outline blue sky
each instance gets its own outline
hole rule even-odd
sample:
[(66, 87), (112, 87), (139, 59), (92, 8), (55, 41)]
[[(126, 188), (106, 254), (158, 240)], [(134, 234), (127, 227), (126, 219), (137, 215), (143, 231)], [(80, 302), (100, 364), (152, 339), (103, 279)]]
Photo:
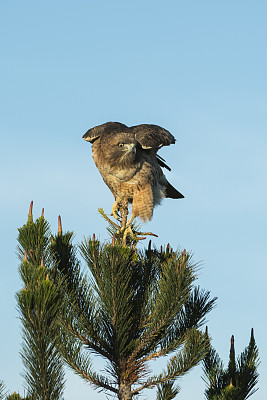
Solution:
[[(0, 121), (1, 143), (0, 149), (1, 179), (0, 216), (1, 220), (0, 343), (0, 377), (10, 391), (23, 391), (22, 365), (19, 354), (21, 341), (20, 328), (14, 295), (21, 285), (17, 271), (16, 245), (17, 228), (25, 223), (30, 202), (34, 200), (34, 216), (38, 217), (43, 207), (52, 230), (56, 230), (57, 215), (62, 215), (63, 229), (75, 231), (77, 241), (94, 232), (103, 240), (107, 238), (105, 223), (96, 211), (101, 205), (107, 212), (112, 208), (113, 197), (103, 182), (92, 160), (90, 145), (80, 138), (91, 127), (109, 121), (119, 121), (129, 125), (152, 122), (167, 129), (178, 139), (175, 145), (161, 150), (161, 154), (173, 170), (165, 174), (172, 184), (185, 195), (185, 199), (177, 201), (167, 199), (155, 211), (153, 220), (143, 227), (158, 234), (155, 245), (170, 242), (174, 248), (185, 248), (194, 252), (194, 261), (201, 261), (198, 283), (218, 297), (217, 306), (208, 316), (208, 324), (215, 348), (227, 364), (231, 335), (235, 334), (237, 355), (247, 344), (253, 326), (261, 358), (259, 391), (253, 396), (253, 400), (263, 400), (267, 391), (266, 298), (266, 208), (267, 88), (266, 21), (267, 5), (265, 1), (150, 1), (75, 1), (71, 0), (23, 1), (11, 0), (0, 5), (1, 80), (0, 101), (1, 117)], [(202, 369), (198, 367), (179, 381), (183, 400), (204, 399), (204, 385), (201, 379)], [(68, 371), (65, 400), (105, 399), (104, 393), (98, 394)], [(145, 398), (155, 398), (154, 393), (148, 392)]]

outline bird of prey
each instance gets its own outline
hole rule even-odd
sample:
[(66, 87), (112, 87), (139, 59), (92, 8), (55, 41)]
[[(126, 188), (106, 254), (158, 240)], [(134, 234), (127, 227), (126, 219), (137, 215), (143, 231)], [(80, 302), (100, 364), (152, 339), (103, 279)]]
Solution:
[(175, 143), (175, 139), (171, 133), (165, 129), (157, 125), (145, 124), (129, 127), (119, 122), (108, 122), (101, 125), (91, 128), (83, 135), (83, 139), (92, 143), (92, 155), (96, 165), (103, 179), (113, 194), (115, 199), (112, 209), (112, 213), (115, 218), (119, 218), (117, 212), (120, 206), (121, 202), (126, 200), (127, 204), (132, 203), (132, 213), (127, 225), (128, 227), (136, 216), (144, 221), (151, 220), (154, 207), (161, 202), (162, 198), (170, 198), (177, 199), (185, 197), (171, 185), (167, 180), (161, 168), (171, 169), (165, 164), (165, 160), (157, 154), (158, 150), (163, 146), (167, 146)]

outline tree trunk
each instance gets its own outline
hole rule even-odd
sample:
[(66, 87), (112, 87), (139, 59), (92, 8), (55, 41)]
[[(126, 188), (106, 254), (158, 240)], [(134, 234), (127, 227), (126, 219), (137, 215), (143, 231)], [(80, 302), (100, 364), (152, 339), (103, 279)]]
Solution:
[(119, 389), (118, 396), (119, 400), (131, 400), (132, 398), (131, 389), (131, 385), (127, 383), (121, 383), (119, 387)]

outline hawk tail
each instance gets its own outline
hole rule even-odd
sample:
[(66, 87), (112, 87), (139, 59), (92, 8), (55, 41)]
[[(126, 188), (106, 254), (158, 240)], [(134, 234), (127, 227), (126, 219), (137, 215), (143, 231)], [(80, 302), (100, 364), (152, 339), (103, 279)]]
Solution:
[(184, 198), (184, 196), (178, 191), (168, 182), (167, 181), (167, 186), (165, 188), (165, 195), (167, 198), (171, 198), (175, 199)]

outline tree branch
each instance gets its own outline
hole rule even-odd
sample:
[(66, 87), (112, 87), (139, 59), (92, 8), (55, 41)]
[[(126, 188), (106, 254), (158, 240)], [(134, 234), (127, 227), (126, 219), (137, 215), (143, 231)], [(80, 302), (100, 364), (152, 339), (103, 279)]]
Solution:
[(115, 388), (109, 384), (102, 382), (95, 377), (97, 376), (92, 376), (87, 374), (83, 371), (69, 358), (65, 357), (66, 361), (75, 371), (85, 379), (90, 382), (94, 385), (100, 387), (101, 387), (104, 389), (112, 391), (112, 392), (117, 394), (118, 393), (118, 389)]
[(100, 347), (95, 344), (91, 341), (86, 338), (80, 333), (76, 330), (75, 330), (71, 324), (64, 322), (62, 324), (68, 331), (72, 333), (72, 335), (79, 339), (83, 342), (83, 344), (87, 346), (96, 352), (100, 354), (111, 362), (113, 362), (113, 359), (109, 353), (108, 353)]

